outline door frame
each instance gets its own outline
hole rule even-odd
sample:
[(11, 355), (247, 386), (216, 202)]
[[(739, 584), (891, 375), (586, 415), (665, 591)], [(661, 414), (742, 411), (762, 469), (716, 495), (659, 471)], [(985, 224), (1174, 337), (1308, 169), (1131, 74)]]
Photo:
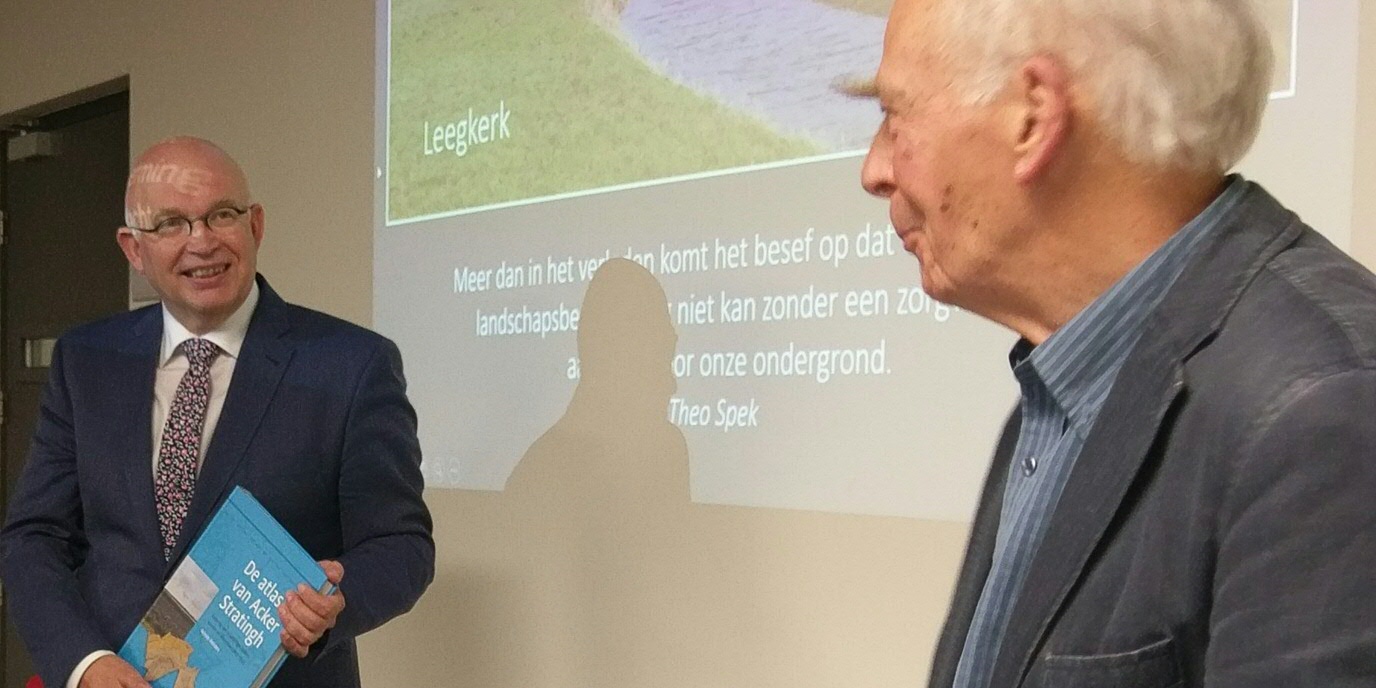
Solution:
[[(9, 297), (4, 292), (4, 284), (11, 267), (7, 244), (9, 199), (8, 194), (10, 141), (20, 135), (55, 130), (89, 119), (121, 110), (128, 114), (130, 105), (129, 78), (125, 76), (8, 113), (0, 114), (0, 343), (7, 335), (4, 329), (9, 317)], [(6, 457), (4, 425), (6, 421), (5, 394), (10, 382), (7, 378), (11, 355), (7, 346), (0, 346), (0, 457)], [(11, 668), (7, 664), (9, 655), (8, 606), (5, 602), (3, 584), (0, 582), (0, 677), (8, 677)], [(8, 461), (0, 460), (0, 519), (7, 513), (12, 468)]]

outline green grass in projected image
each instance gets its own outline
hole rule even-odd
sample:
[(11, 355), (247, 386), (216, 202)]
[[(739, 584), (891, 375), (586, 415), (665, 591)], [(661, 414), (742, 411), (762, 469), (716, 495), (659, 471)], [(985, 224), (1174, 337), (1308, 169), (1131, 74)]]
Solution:
[[(617, 0), (393, 0), (391, 7), (388, 220), (393, 221), (508, 202), (813, 155), (823, 151), (807, 138), (781, 135), (759, 120), (698, 94), (655, 73), (613, 31)], [(458, 127), (468, 128), (470, 107), (474, 130), (492, 140), (470, 144), (460, 157)], [(446, 143), (444, 125), (456, 125)], [(442, 130), (438, 147), (433, 131)]]

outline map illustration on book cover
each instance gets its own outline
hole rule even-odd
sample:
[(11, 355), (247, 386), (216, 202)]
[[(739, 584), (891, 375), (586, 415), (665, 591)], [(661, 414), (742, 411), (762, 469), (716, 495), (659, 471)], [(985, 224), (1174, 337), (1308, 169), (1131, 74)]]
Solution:
[(277, 610), (286, 593), (302, 583), (328, 594), (333, 588), (316, 562), (248, 491), (236, 486), (191, 546), (187, 555), (177, 566), (172, 576), (117, 654), (141, 671), (154, 688), (241, 687), (257, 688), (268, 683), (287, 655), (278, 640), (282, 629)]

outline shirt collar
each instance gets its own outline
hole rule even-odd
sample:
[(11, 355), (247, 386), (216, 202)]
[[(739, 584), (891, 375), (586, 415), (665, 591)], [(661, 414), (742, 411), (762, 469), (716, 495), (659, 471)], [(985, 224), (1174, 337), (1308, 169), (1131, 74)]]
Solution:
[[(255, 280), (245, 301), (220, 326), (200, 336), (214, 343), (222, 350), (222, 354), (237, 359), (248, 329), (250, 320), (259, 298), (259, 288)], [(180, 344), (189, 339), (198, 337), (173, 316), (164, 305), (163, 310), (163, 333), (159, 366), (165, 366), (178, 351)]]
[(1009, 355), (1015, 375), (1024, 386), (1034, 377), (1043, 384), (1062, 411), (1076, 423), (1093, 418), (1106, 397), (1113, 380), (1130, 350), (1142, 333), (1147, 318), (1188, 264), (1200, 242), (1217, 228), (1246, 192), (1248, 184), (1240, 175), (1230, 175), (1223, 191), (1198, 215), (1185, 225), (1156, 250), (1038, 346), (1034, 347), (1025, 340), (1020, 341)]

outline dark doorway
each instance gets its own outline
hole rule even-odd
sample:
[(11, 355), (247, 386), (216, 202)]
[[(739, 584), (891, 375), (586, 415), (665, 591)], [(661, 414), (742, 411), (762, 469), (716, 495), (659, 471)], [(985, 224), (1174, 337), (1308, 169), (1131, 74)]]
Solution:
[[(127, 309), (129, 301), (129, 274), (127, 265), (114, 240), (116, 228), (123, 223), (123, 191), (129, 163), (128, 91), (26, 120), (3, 130), (4, 155), (0, 157), (0, 209), (3, 213), (3, 236), (0, 251), (0, 366), (4, 393), (0, 400), (0, 453), (0, 503), (7, 511), (10, 496), (27, 456), (53, 342), (62, 332), (76, 324)], [(32, 664), (10, 621), (7, 607), (0, 602), (4, 623), (0, 644), (5, 686), (23, 686), (33, 672)]]

